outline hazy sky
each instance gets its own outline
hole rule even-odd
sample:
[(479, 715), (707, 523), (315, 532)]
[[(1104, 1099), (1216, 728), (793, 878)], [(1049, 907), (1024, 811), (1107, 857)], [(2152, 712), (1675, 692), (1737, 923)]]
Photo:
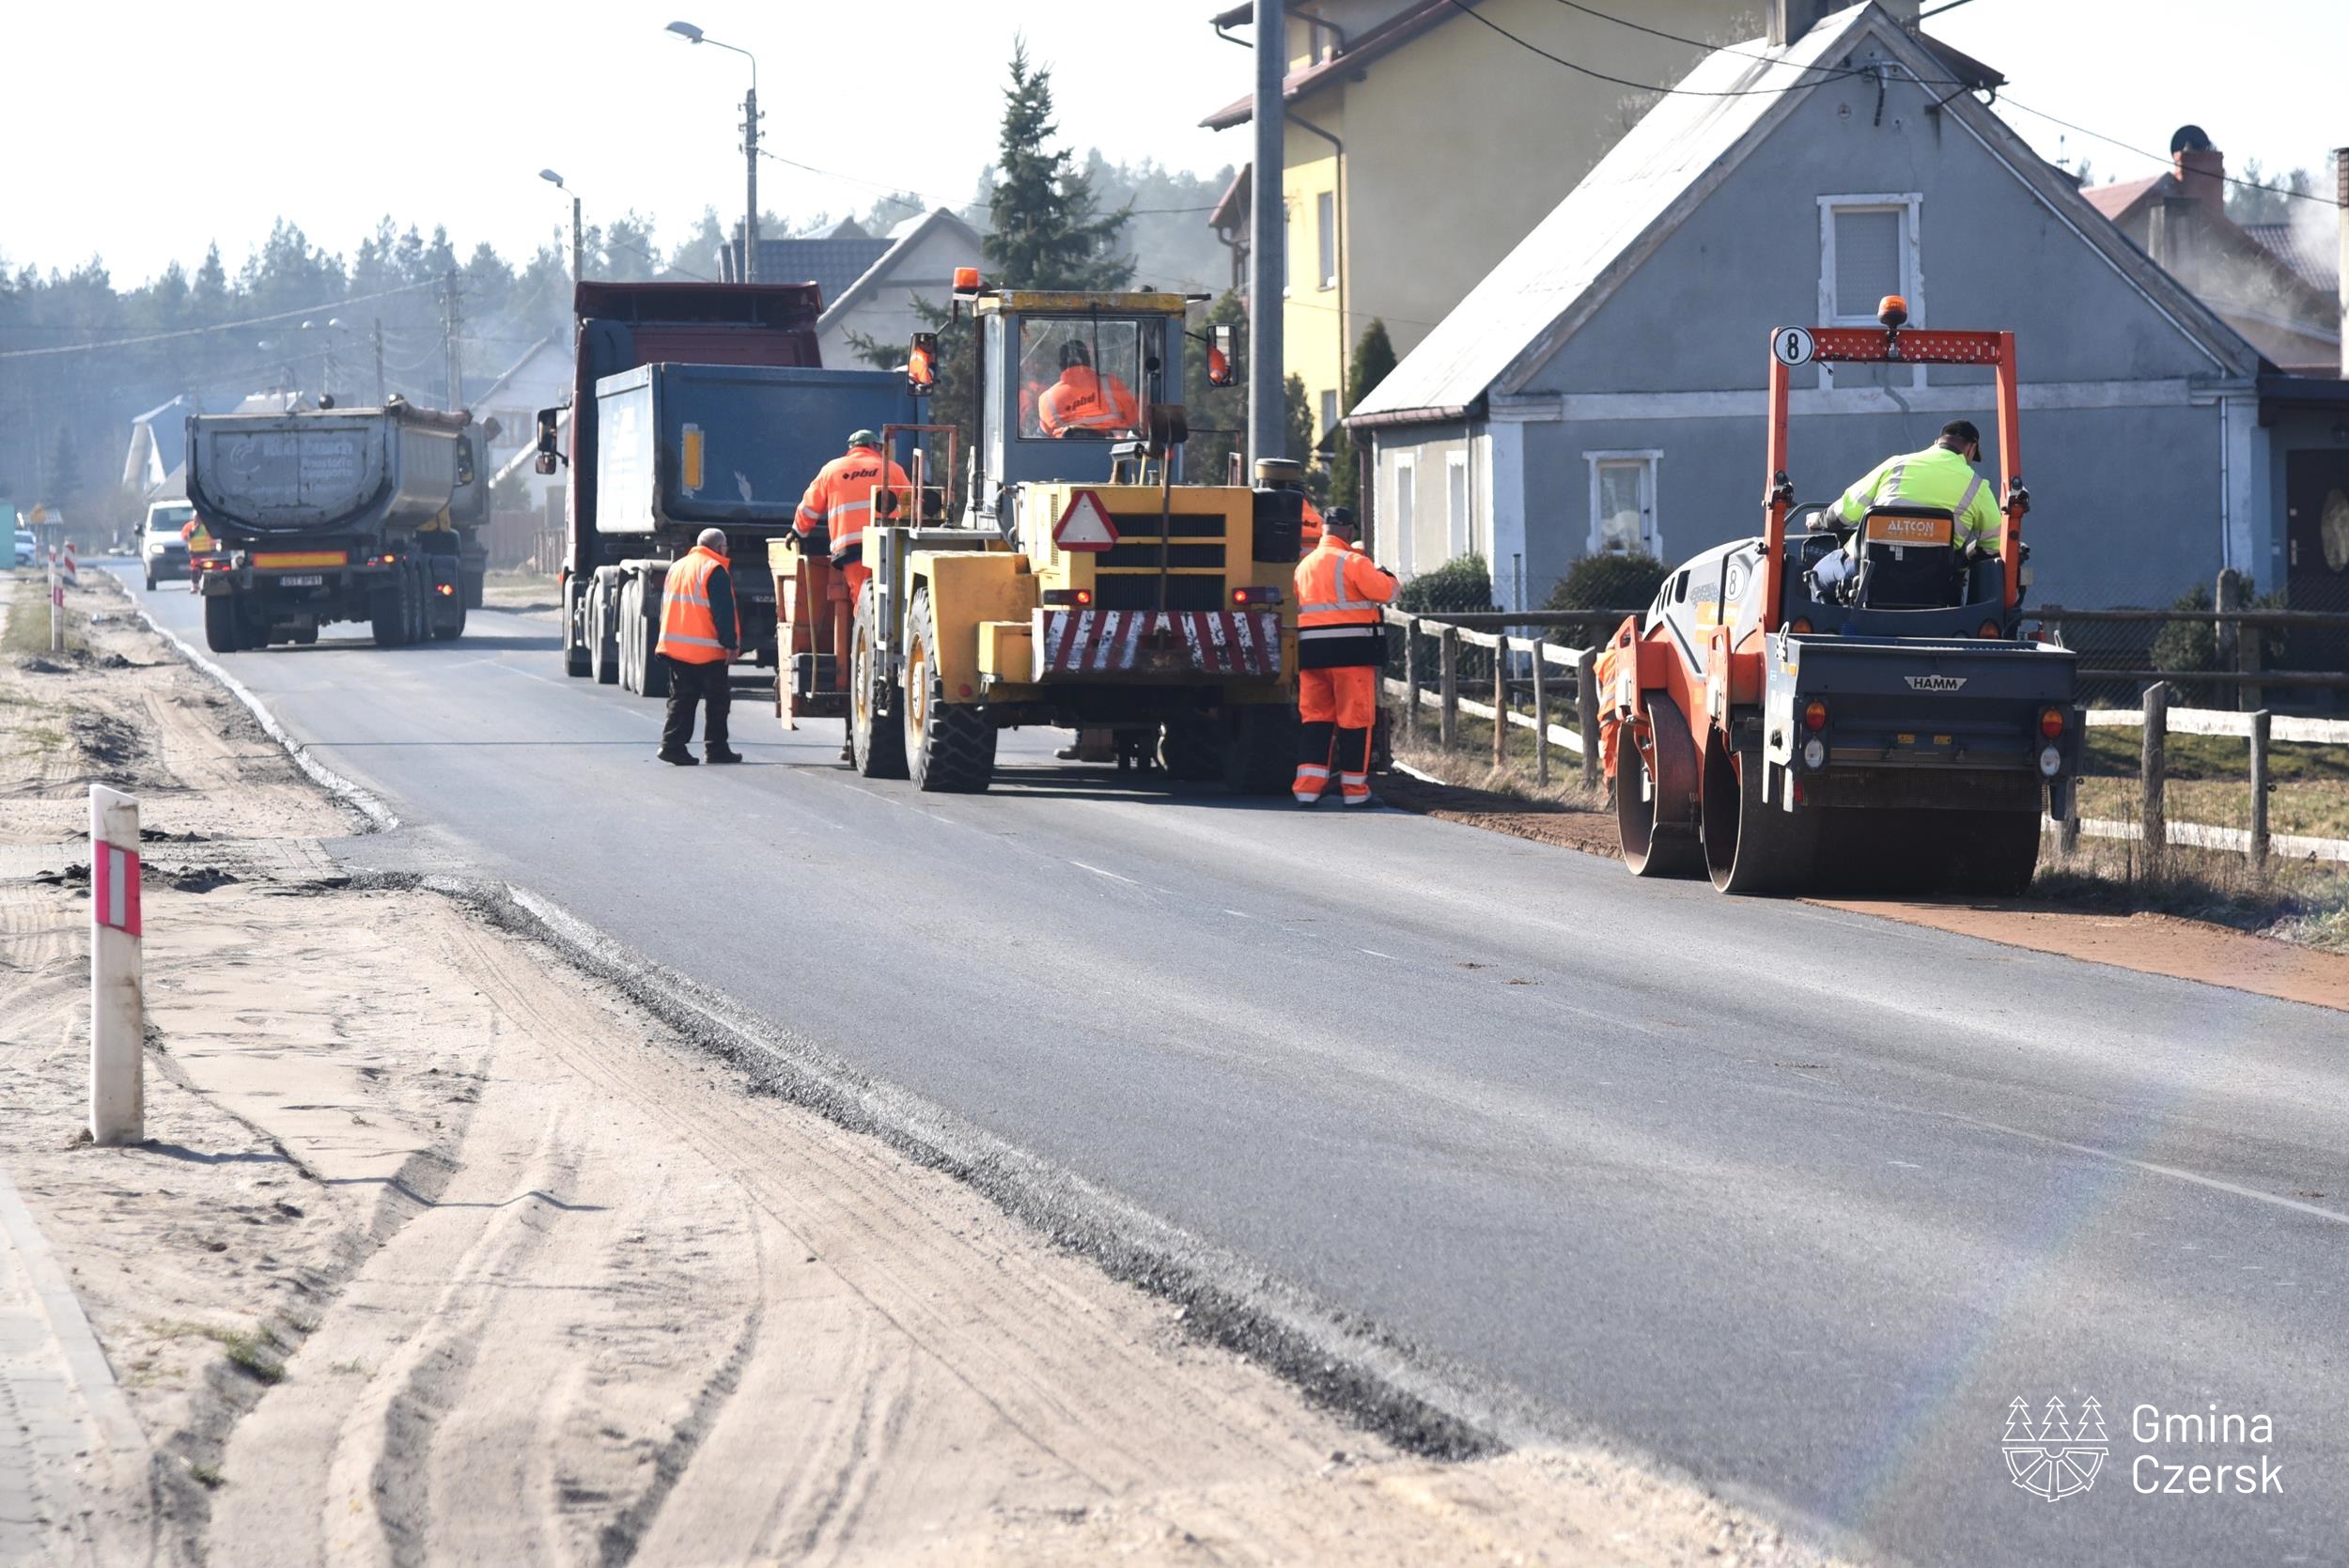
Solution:
[[(0, 258), (47, 269), (102, 256), (119, 284), (134, 283), (217, 241), (232, 271), (281, 214), (346, 256), (381, 216), (447, 227), (461, 255), (485, 238), (513, 257), (568, 220), (568, 203), (537, 172), (552, 164), (583, 195), (590, 221), (632, 208), (658, 217), (667, 242), (709, 204), (731, 223), (744, 194), (735, 125), (749, 62), (662, 31), (677, 16), (756, 53), (769, 147), (831, 175), (762, 163), (761, 205), (784, 214), (844, 213), (899, 185), (959, 206), (992, 150), (1004, 66), (1016, 30), (1053, 67), (1063, 136), (1077, 147), (1206, 171), (1246, 158), (1246, 133), (1199, 131), (1201, 116), (1248, 89), (1251, 54), (1216, 39), (1205, 22), (1216, 0), (568, 0), (315, 4), (18, 0), (0, 7), (8, 129), (0, 159)], [(2201, 122), (2231, 159), (2315, 169), (2349, 132), (2337, 84), (2349, 50), (2349, 0), (1969, 0), (1927, 28), (2004, 70), (2015, 100), (2159, 153), (2180, 122)], [(2101, 178), (2152, 173), (2160, 165), (2068, 132)], [(2013, 111), (2009, 119), (2052, 156), (2060, 129)], [(1595, 0), (1636, 18), (1641, 0)]]

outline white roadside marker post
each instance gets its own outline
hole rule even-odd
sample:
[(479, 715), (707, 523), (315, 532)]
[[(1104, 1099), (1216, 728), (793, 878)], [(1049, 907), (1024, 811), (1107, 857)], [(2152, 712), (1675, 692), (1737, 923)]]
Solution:
[(90, 1130), (94, 1142), (105, 1147), (136, 1143), (144, 1139), (143, 1070), (144, 1013), (138, 800), (99, 784), (90, 785), (91, 881), (92, 885)]

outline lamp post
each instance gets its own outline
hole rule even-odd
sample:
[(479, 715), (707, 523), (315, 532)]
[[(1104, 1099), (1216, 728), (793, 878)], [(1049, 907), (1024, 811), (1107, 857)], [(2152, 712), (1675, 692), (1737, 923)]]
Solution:
[(569, 191), (561, 175), (550, 168), (542, 168), (538, 176), (571, 196), (571, 271), (575, 285), (583, 279), (583, 256), (581, 198)]
[(322, 398), (332, 398), (337, 373), (335, 335), (345, 328), (339, 318), (331, 318), (322, 323), (303, 319), (299, 329), (305, 333), (322, 328), (323, 355), (320, 392)]
[(751, 52), (707, 36), (702, 29), (689, 23), (674, 20), (665, 29), (696, 45), (706, 43), (741, 54), (751, 62), (751, 83), (744, 101), (743, 148), (746, 159), (746, 207), (741, 282), (757, 282), (758, 217), (757, 173), (759, 114), (756, 98), (756, 61)]

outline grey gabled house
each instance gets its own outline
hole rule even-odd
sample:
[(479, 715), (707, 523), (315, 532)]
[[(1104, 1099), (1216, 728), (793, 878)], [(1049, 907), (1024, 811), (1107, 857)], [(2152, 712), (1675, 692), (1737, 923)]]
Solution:
[[(1423, 571), (1470, 549), (1492, 560), (1497, 598), (1513, 609), (1538, 605), (1574, 561), (1591, 551), (1645, 549), (1670, 561), (1761, 528), (1767, 334), (1775, 325), (1872, 323), (1882, 295), (1905, 295), (1914, 326), (2015, 331), (2023, 386), (2022, 470), (2035, 501), (2029, 534), (2041, 601), (2163, 603), (2231, 565), (2275, 582), (2281, 542), (2259, 406), (2260, 354), (2085, 201), (2077, 187), (1974, 99), (1930, 42), (1874, 4), (1801, 23), (1802, 7), (1778, 0), (1771, 37), (1716, 52), (1682, 81), (1354, 411), (1349, 427), (1372, 438), (1374, 549), (1399, 572)], [(1996, 445), (1985, 374), (1964, 369), (1811, 366), (1795, 371), (1791, 468), (1801, 501), (1828, 500), (1888, 454), (1924, 447), (1947, 419), (1970, 416)]]

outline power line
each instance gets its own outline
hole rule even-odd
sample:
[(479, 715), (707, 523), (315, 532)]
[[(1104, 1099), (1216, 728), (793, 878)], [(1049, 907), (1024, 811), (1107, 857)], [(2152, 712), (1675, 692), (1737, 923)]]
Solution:
[(43, 357), (150, 344), (240, 329), (343, 308), (350, 305), (440, 286), (439, 280), (398, 287), (366, 295), (238, 320), (133, 337), (81, 344), (0, 351), (0, 359)]
[[(2001, 96), (1999, 102), (2121, 149), (2169, 165), (2174, 158), (2155, 153), (2025, 104), (2010, 97)], [(2295, 191), (2284, 186), (2268, 185), (2229, 175), (2218, 175), (2218, 179), (2227, 184), (2292, 198), (2320, 202), (2325, 206), (2339, 209), (2341, 204), (2336, 199), (2313, 191)]]
[[(1771, 55), (1758, 54), (1672, 33), (1595, 8), (1578, 0), (1553, 0), (1558, 4), (1600, 20), (1670, 41), (1772, 64), (1788, 63)], [(1829, 77), (1862, 73), (1833, 67), (1812, 65), (1796, 69), (1828, 73)]]
[[(1728, 89), (1701, 89), (1661, 86), (1615, 76), (1556, 54), (1506, 29), (1471, 8), (1467, 0), (1447, 0), (1454, 9), (1524, 49), (1569, 70), (1620, 86), (1665, 96), (1696, 96), (1715, 99), (1781, 95), (1795, 88), (1820, 85), (1808, 81), (1778, 86)], [(1873, 72), (1841, 69), (1829, 77), (1869, 75)], [(1821, 70), (1828, 68), (1796, 67), (1799, 70)], [(1767, 55), (1747, 58), (1768, 59)], [(1785, 63), (1771, 59), (1770, 64)]]

